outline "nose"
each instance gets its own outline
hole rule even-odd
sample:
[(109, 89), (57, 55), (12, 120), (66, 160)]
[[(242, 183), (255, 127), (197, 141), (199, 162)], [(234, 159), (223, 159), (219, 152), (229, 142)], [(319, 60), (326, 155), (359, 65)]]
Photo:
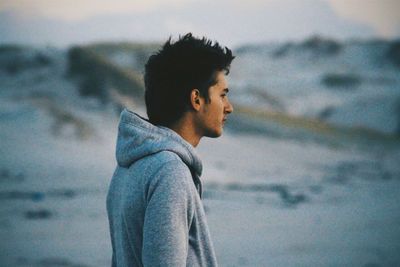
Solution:
[(229, 114), (233, 112), (233, 106), (228, 99), (227, 103), (227, 107), (226, 105), (225, 111), (228, 115)]

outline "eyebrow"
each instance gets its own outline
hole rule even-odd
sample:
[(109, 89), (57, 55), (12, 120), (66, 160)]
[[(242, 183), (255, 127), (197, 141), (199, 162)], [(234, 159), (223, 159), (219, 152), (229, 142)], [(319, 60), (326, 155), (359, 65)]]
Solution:
[(227, 94), (229, 92), (229, 88), (226, 88), (222, 90), (225, 91)]

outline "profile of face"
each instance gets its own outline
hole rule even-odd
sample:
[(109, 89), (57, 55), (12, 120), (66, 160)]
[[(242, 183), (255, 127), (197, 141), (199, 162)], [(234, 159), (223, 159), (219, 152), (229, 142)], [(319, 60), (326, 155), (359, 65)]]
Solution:
[(209, 102), (204, 97), (200, 97), (200, 103), (196, 121), (197, 129), (201, 136), (212, 137), (218, 137), (222, 135), (224, 125), (228, 115), (233, 111), (233, 107), (228, 98), (228, 93), (229, 91), (227, 82), (223, 71), (219, 71), (216, 76), (217, 80), (217, 83), (209, 88)]

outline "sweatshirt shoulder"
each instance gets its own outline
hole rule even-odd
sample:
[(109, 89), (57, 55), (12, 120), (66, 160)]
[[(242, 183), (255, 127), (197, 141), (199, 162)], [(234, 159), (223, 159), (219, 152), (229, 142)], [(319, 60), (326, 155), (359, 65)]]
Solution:
[(167, 164), (168, 165), (175, 165), (188, 168), (187, 166), (177, 154), (171, 151), (165, 150), (166, 151), (162, 151), (146, 156), (139, 161), (143, 164), (152, 166), (151, 167), (151, 169), (156, 170), (161, 167)]
[(184, 164), (180, 157), (175, 153), (171, 151), (165, 150), (164, 150), (149, 156), (153, 158), (162, 165), (162, 164), (167, 162), (171, 162), (178, 161), (174, 163), (178, 164), (180, 161), (183, 165)]
[(172, 196), (177, 194), (183, 197), (194, 194), (196, 190), (194, 186), (191, 172), (187, 165), (181, 160), (179, 156), (172, 152), (166, 151), (157, 153), (152, 160), (154, 164), (152, 168), (152, 175), (148, 177), (147, 184), (147, 198), (151, 197), (154, 191), (163, 192), (168, 195)]
[(148, 156), (142, 159), (140, 165), (145, 169), (152, 170), (148, 174), (152, 174), (149, 176), (157, 176), (157, 174), (161, 174), (170, 176), (181, 177), (191, 177), (191, 173), (189, 168), (182, 160), (177, 154), (171, 151), (166, 150), (164, 151), (158, 152)]
[(154, 154), (154, 159), (151, 161), (154, 161), (154, 170), (159, 170), (157, 171), (163, 173), (167, 172), (173, 174), (181, 174), (178, 176), (191, 176), (189, 168), (182, 160), (178, 155), (173, 152), (169, 151), (163, 151), (158, 153)]

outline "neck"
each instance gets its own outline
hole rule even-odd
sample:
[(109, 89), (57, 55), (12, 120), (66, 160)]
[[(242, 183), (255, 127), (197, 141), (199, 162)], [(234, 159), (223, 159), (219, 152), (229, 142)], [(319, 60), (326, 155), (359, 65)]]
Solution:
[(190, 116), (185, 116), (169, 128), (173, 130), (177, 133), (185, 140), (190, 143), (193, 147), (197, 147), (199, 143), (202, 136), (196, 132), (195, 124), (194, 123)]

